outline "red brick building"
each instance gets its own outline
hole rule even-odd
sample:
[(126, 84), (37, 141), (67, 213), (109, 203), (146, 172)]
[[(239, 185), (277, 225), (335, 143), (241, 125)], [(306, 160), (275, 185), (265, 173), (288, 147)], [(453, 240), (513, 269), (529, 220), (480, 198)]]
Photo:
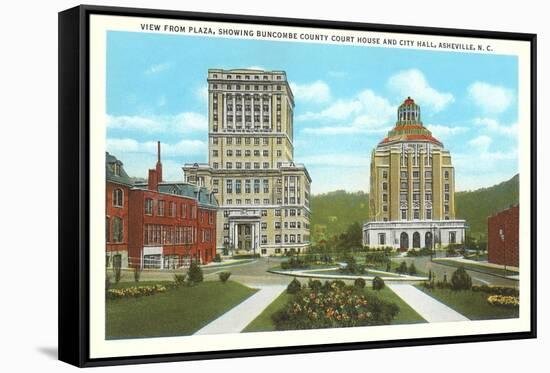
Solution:
[[(158, 159), (155, 169), (149, 169), (147, 182), (136, 182), (127, 187), (124, 194), (126, 198), (123, 209), (116, 210), (117, 206), (110, 206), (109, 190), (119, 186), (107, 178), (107, 205), (108, 220), (113, 218), (113, 210), (117, 213), (116, 218), (122, 219), (123, 231), (122, 238), (125, 244), (119, 244), (118, 248), (123, 267), (172, 269), (187, 265), (193, 260), (203, 263), (212, 261), (216, 253), (216, 218), (217, 202), (213, 194), (205, 188), (186, 183), (163, 182), (162, 165), (160, 158), (160, 143), (158, 149)], [(108, 254), (111, 243), (107, 241)], [(118, 194), (111, 194), (118, 198)]]
[(515, 205), (488, 218), (488, 261), (491, 263), (510, 266), (519, 267), (519, 206)]
[(129, 204), (130, 190), (132, 187), (132, 182), (124, 170), (122, 162), (108, 153), (106, 155), (106, 254), (106, 264), (109, 268), (116, 262), (120, 263), (122, 267), (127, 267), (128, 263), (128, 235)]

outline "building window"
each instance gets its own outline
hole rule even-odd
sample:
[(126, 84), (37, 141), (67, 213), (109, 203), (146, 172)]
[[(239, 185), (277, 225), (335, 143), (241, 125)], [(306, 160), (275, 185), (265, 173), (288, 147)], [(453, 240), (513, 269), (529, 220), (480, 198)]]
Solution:
[(385, 192), (382, 196), (382, 200), (383, 202), (387, 202), (388, 198), (386, 197), (388, 196)]
[(420, 218), (420, 214), (419, 209), (414, 209), (413, 212), (413, 216), (415, 220), (421, 219)]
[(413, 178), (419, 178), (419, 171), (413, 171)]
[(449, 184), (445, 184), (444, 186), (444, 190), (447, 194), (449, 192), (450, 188)]
[[(261, 238), (261, 243), (263, 244), (267, 244), (267, 235), (262, 235)], [(266, 250), (264, 249), (261, 250), (264, 251)], [(264, 253), (266, 252), (262, 252)]]
[[(281, 236), (280, 234), (276, 234), (275, 237), (275, 243), (281, 243)], [(275, 249), (276, 254), (277, 253), (280, 253), (280, 249), (276, 248), (278, 249)]]
[(383, 212), (387, 212), (388, 210), (388, 206), (387, 205), (383, 205)]
[(241, 180), (235, 180), (235, 193), (240, 194), (241, 192)]
[(407, 171), (401, 171), (401, 177), (402, 179), (406, 179), (407, 177)]
[(280, 209), (276, 209), (274, 215), (277, 216), (281, 216), (281, 211)]
[(406, 209), (402, 209), (401, 212), (401, 218), (402, 220), (406, 220), (407, 218), (407, 211)]
[(170, 202), (169, 205), (169, 213), (170, 217), (175, 217), (176, 215), (176, 206), (175, 202)]
[(455, 244), (456, 242), (456, 232), (454, 231), (450, 231), (449, 234), (449, 243), (451, 244)]
[(233, 191), (233, 185), (232, 180), (226, 180), (226, 193), (232, 193)]
[(432, 218), (432, 211), (431, 209), (427, 209), (426, 212), (426, 219), (431, 220)]
[(145, 214), (148, 215), (152, 215), (153, 213), (153, 200), (149, 198), (145, 199)]
[(280, 229), (281, 227), (281, 222), (277, 222), (279, 221), (275, 222), (275, 229)]
[(158, 206), (157, 215), (160, 216), (164, 216), (165, 212), (165, 201), (163, 200), (159, 200), (158, 202)]
[(261, 211), (261, 216), (263, 217), (267, 216), (267, 210), (263, 209)]
[(123, 193), (122, 189), (118, 188), (114, 190), (113, 191), (113, 206), (118, 207), (123, 207)]
[(449, 172), (447, 169), (444, 173), (444, 177), (447, 181), (449, 178)]
[(386, 234), (384, 233), (379, 233), (378, 236), (378, 244), (381, 245), (385, 245), (386, 243)]
[(427, 178), (431, 178), (432, 176), (432, 171), (425, 171), (425, 177)]
[(382, 190), (387, 191), (388, 189), (388, 184), (387, 182), (383, 182), (382, 185)]
[(383, 170), (382, 173), (382, 175), (383, 179), (387, 179), (388, 177), (388, 172), (387, 170)]
[(113, 231), (112, 242), (119, 243), (123, 241), (123, 220), (120, 218), (115, 216), (115, 217), (111, 218), (113, 219)]

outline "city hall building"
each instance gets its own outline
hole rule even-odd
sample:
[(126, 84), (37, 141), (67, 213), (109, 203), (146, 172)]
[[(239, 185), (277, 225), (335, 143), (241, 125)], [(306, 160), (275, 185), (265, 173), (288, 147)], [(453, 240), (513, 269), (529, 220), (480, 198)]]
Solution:
[(211, 188), (220, 204), (217, 219), (217, 251), (224, 254), (241, 253), (268, 255), (283, 254), (291, 250), (301, 252), (308, 246), (310, 237), (310, 208), (309, 204), (311, 179), (305, 166), (294, 162), (293, 129), (294, 98), (284, 71), (268, 71), (247, 69), (224, 70), (220, 69), (208, 69), (208, 131), (209, 135), (208, 164), (187, 164), (183, 167), (186, 182)]
[(464, 243), (466, 222), (455, 218), (455, 174), (450, 153), (422, 124), (420, 107), (409, 97), (398, 108), (396, 125), (372, 152), (370, 170), (369, 218), (363, 227), (363, 245), (371, 247), (390, 246), (402, 250), (439, 247), (455, 243)]

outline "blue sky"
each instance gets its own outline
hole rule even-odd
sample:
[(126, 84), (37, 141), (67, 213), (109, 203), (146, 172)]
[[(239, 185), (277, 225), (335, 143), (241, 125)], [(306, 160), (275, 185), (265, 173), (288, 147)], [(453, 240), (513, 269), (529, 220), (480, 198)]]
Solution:
[(181, 166), (186, 162), (207, 162), (207, 120), (206, 77), (208, 68), (242, 68), (253, 67), (271, 70), (285, 70), (295, 96), (295, 161), (306, 165), (313, 179), (312, 190), (314, 194), (340, 189), (368, 191), (370, 152), (395, 123), (397, 106), (409, 95), (421, 106), (423, 123), (451, 152), (456, 171), (456, 190), (474, 189), (492, 185), (508, 179), (518, 172), (517, 111), (517, 57), (449, 52), (271, 41), (247, 40), (109, 31), (107, 43), (107, 150), (122, 160), (128, 173), (133, 176), (146, 177), (147, 169), (154, 166), (157, 139), (163, 143), (163, 162), (165, 179), (182, 180)]

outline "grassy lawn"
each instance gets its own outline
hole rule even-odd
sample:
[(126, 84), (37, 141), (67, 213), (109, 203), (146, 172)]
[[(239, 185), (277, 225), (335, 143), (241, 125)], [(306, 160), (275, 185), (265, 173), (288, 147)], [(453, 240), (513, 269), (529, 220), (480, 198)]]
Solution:
[[(387, 287), (379, 291), (365, 290), (368, 295), (376, 295), (382, 300), (396, 303), (399, 307), (400, 311), (396, 317), (392, 322), (392, 324), (403, 324), (422, 323), (426, 321), (418, 314), (406, 303), (397, 296), (392, 290)], [(292, 300), (293, 296), (285, 291), (277, 298), (255, 319), (242, 331), (245, 332), (251, 332), (274, 331), (275, 327), (271, 316), (277, 311), (283, 308), (288, 302)]]
[(422, 323), (426, 322), (420, 315), (390, 289), (386, 286), (381, 290), (378, 291), (370, 290), (369, 293), (378, 295), (379, 298), (386, 301), (390, 301), (397, 304), (399, 307), (400, 311), (392, 322), (392, 325), (397, 324), (405, 324)]
[(466, 269), (480, 272), (502, 276), (518, 275), (518, 271), (513, 271), (509, 270), (505, 271), (504, 269), (497, 268), (493, 268), (486, 266), (482, 264), (470, 263), (466, 263), (443, 259), (438, 259), (433, 261), (436, 263), (457, 268), (462, 266)]
[(273, 313), (283, 308), (293, 297), (293, 295), (289, 294), (285, 291), (278, 297), (259, 315), (242, 331), (245, 332), (250, 332), (271, 331), (275, 331), (275, 325), (271, 317)]
[(483, 292), (465, 291), (454, 291), (450, 289), (427, 289), (422, 286), (416, 286), (421, 290), (462, 314), (472, 320), (485, 320), (494, 319), (515, 318), (519, 317), (519, 308), (511, 308), (492, 305), (487, 302), (488, 294)]
[[(205, 325), (253, 294), (256, 290), (249, 288), (238, 283), (229, 281), (225, 283), (211, 281), (213, 282), (203, 282), (195, 286), (172, 289), (164, 293), (136, 298), (107, 300), (106, 307), (106, 339), (177, 336), (192, 334)], [(155, 283), (141, 282), (137, 283), (119, 284), (115, 287), (151, 285)]]

